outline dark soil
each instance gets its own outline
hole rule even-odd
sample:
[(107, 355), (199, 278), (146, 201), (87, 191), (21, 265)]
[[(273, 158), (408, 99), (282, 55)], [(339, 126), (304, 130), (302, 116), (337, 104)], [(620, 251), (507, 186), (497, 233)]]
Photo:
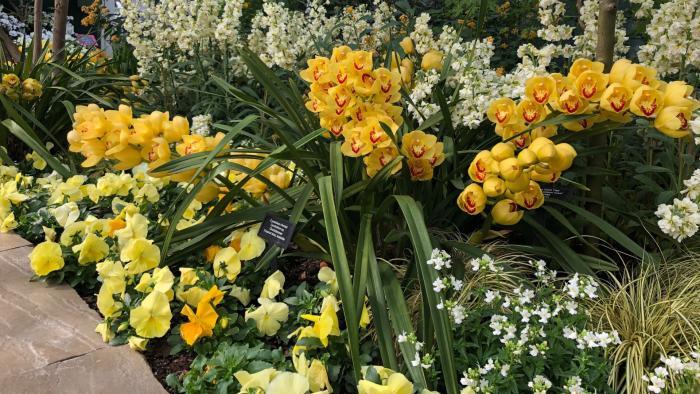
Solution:
[(178, 393), (167, 385), (166, 380), (167, 376), (172, 373), (180, 374), (189, 370), (190, 365), (195, 356), (192, 353), (184, 352), (174, 355), (169, 355), (170, 347), (167, 342), (166, 338), (157, 338), (149, 340), (147, 350), (143, 353), (154, 375), (166, 390), (171, 393)]

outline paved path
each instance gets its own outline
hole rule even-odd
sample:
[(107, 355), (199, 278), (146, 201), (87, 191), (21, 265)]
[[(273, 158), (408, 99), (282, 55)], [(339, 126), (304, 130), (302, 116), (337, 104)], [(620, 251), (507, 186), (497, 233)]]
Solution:
[(81, 394), (93, 394), (166, 393), (155, 378), (143, 357), (126, 346), (113, 347), (104, 343), (94, 329), (100, 319), (98, 314), (87, 306), (74, 290), (66, 285), (49, 285), (29, 281), (32, 275), (28, 257), (32, 247), (30, 243), (14, 234), (0, 234), (0, 393), (23, 394), (47, 393), (56, 394), (72, 393)]

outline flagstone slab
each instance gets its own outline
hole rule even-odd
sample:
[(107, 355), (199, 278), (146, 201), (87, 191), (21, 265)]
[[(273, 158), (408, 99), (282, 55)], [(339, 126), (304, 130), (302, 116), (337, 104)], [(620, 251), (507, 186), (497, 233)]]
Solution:
[(31, 246), (30, 242), (13, 233), (0, 233), (0, 252), (24, 246)]
[[(98, 314), (87, 305), (72, 288), (66, 285), (50, 285), (39, 282), (30, 282), (32, 275), (28, 257), (32, 250), (31, 246), (23, 246), (21, 237), (0, 234), (0, 367), (0, 393), (6, 387), (12, 387), (12, 393), (100, 393), (115, 392), (165, 393), (141, 355), (124, 346), (114, 347), (104, 344), (94, 328), (101, 320)], [(104, 386), (111, 381), (112, 387)]]

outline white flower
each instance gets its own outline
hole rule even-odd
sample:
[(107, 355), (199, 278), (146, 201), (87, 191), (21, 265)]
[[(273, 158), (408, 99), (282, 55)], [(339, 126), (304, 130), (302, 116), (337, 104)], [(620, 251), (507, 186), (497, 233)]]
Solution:
[(660, 358), (661, 362), (663, 362), (670, 371), (675, 373), (679, 373), (683, 371), (685, 367), (684, 363), (682, 362), (680, 358), (674, 356), (668, 357), (661, 356)]
[(575, 328), (572, 328), (568, 326), (565, 326), (563, 329), (562, 334), (565, 338), (575, 340), (577, 337), (577, 333)]
[(691, 198), (686, 197), (681, 200), (674, 198), (673, 205), (659, 204), (655, 215), (661, 219), (658, 222), (659, 228), (664, 232), (680, 242), (684, 239), (693, 236), (697, 231), (700, 224), (700, 211), (697, 204)]
[(443, 280), (439, 278), (437, 278), (433, 283), (433, 288), (436, 293), (438, 293), (442, 291), (446, 286)]
[(541, 375), (536, 375), (532, 381), (528, 382), (528, 387), (532, 389), (535, 394), (545, 394), (548, 389), (552, 387), (551, 381), (545, 377)]
[(484, 300), (486, 303), (490, 303), (499, 298), (501, 296), (500, 295), (499, 291), (495, 291), (490, 290), (486, 291)]
[(462, 305), (457, 305), (451, 309), (451, 314), (456, 324), (461, 324), (464, 320), (466, 317), (465, 309)]
[(407, 342), (407, 337), (405, 332), (402, 332), (404, 333), (398, 335), (397, 340), (398, 343), (402, 343)]

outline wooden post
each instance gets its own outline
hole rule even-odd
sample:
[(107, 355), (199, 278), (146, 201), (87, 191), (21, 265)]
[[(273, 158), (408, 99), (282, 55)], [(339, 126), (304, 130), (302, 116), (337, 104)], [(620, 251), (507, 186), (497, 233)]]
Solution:
[[(605, 72), (609, 72), (613, 62), (614, 48), (616, 39), (615, 32), (615, 26), (617, 7), (617, 0), (600, 0), (597, 35), (596, 56), (596, 60), (605, 64)], [(588, 210), (600, 217), (602, 212), (602, 205), (595, 203), (602, 201), (602, 192), (605, 176), (596, 174), (591, 177), (588, 185), (591, 190), (590, 197), (595, 202), (588, 204)], [(591, 148), (595, 149), (599, 148), (601, 149), (606, 147), (608, 143), (608, 132), (590, 137)], [(607, 161), (607, 154), (603, 152), (590, 157), (589, 165), (597, 167), (602, 167)], [(599, 233), (597, 227), (590, 225), (587, 230), (587, 234), (596, 235)]]
[(19, 51), (17, 46), (4, 28), (0, 26), (0, 42), (2, 49), (3, 54), (5, 59), (9, 60), (15, 63), (19, 61), (20, 55)]
[(55, 8), (54, 15), (52, 39), (52, 59), (55, 63), (65, 59), (65, 51), (64, 53), (68, 6), (69, 0), (55, 0), (54, 5)]
[(33, 64), (37, 64), (43, 47), (42, 38), (43, 0), (34, 0), (34, 25), (33, 48)]

